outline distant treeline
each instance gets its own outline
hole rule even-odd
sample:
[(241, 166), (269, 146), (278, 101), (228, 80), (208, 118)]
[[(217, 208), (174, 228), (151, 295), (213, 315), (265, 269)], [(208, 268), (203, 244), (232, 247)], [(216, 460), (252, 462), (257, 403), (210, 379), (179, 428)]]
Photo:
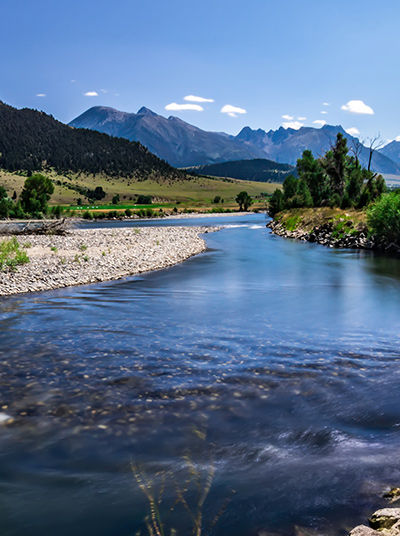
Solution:
[(282, 164), (266, 159), (252, 159), (250, 160), (241, 160), (224, 162), (193, 167), (188, 169), (189, 171), (197, 174), (220, 177), (228, 177), (237, 179), (254, 181), (259, 182), (283, 182), (288, 175), (295, 173), (295, 167), (288, 164)]
[(32, 172), (51, 168), (60, 173), (71, 171), (95, 174), (102, 173), (112, 176), (126, 176), (142, 179), (152, 178), (159, 179), (185, 178), (185, 173), (174, 168), (151, 153), (139, 143), (117, 138), (91, 130), (71, 128), (43, 112), (27, 109), (19, 110), (0, 102), (0, 168), (12, 171), (22, 170)]

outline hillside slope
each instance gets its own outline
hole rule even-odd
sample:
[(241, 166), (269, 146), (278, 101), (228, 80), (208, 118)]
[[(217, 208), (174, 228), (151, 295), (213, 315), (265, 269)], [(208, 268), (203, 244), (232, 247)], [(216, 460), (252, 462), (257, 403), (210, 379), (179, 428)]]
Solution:
[(386, 145), (381, 149), (380, 148), (379, 153), (389, 158), (393, 161), (400, 166), (400, 141), (398, 141), (394, 140)]
[(89, 109), (69, 124), (74, 127), (92, 129), (112, 135), (138, 141), (144, 145), (152, 152), (177, 167), (183, 167), (244, 158), (254, 158), (261, 155), (261, 151), (242, 141), (223, 133), (211, 132), (204, 131), (173, 116), (166, 118), (153, 112), (145, 107), (141, 108), (136, 114), (123, 112), (111, 108), (98, 106)]
[(97, 174), (101, 173), (111, 176), (129, 176), (139, 179), (152, 178), (159, 179), (180, 178), (186, 175), (182, 172), (177, 170), (151, 153), (139, 143), (117, 138), (91, 130), (75, 129), (60, 122), (45, 113), (29, 109), (17, 109), (0, 102), (0, 168), (11, 171), (23, 170), (30, 171), (52, 169), (58, 172), (80, 172)]
[(229, 177), (244, 180), (248, 180), (260, 182), (283, 182), (286, 177), (296, 171), (293, 166), (286, 164), (282, 164), (266, 159), (254, 159), (250, 160), (240, 160), (194, 167), (188, 169), (188, 171), (198, 174), (220, 177)]

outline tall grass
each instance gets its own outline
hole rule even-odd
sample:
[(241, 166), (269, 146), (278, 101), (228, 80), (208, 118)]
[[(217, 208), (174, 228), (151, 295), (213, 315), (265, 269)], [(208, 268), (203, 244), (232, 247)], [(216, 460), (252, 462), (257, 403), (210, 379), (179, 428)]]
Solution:
[(8, 240), (4, 240), (0, 242), (0, 271), (11, 270), (15, 270), (17, 266), (30, 262), (28, 257), (25, 251), (20, 249), (20, 245), (15, 237)]

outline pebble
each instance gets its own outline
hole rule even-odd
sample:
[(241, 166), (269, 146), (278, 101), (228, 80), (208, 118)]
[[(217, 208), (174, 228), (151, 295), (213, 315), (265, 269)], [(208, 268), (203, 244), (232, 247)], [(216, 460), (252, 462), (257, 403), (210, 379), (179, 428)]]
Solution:
[[(96, 229), (72, 230), (62, 236), (19, 236), (18, 240), (21, 245), (30, 243), (26, 250), (30, 263), (16, 267), (16, 271), (1, 272), (0, 295), (8, 295), (47, 290), (77, 285), (117, 279), (153, 270), (165, 268), (184, 261), (192, 256), (200, 253), (206, 249), (205, 241), (200, 235), (207, 232), (218, 230), (217, 228), (195, 227), (148, 227), (142, 228)], [(2, 240), (12, 238), (3, 235)]]

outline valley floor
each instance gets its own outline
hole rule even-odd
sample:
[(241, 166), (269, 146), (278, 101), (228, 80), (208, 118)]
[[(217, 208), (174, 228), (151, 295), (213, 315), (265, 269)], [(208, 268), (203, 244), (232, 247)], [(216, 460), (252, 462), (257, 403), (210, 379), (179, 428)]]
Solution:
[[(147, 227), (149, 228), (72, 230), (63, 236), (19, 236), (18, 241), (25, 249), (30, 260), (27, 264), (17, 267), (15, 271), (2, 272), (0, 280), (0, 295), (6, 295), (54, 289), (63, 287), (117, 279), (130, 275), (168, 267), (181, 262), (207, 249), (205, 242), (200, 235), (210, 231), (210, 228), (196, 227)], [(12, 237), (3, 236), (2, 240)]]

